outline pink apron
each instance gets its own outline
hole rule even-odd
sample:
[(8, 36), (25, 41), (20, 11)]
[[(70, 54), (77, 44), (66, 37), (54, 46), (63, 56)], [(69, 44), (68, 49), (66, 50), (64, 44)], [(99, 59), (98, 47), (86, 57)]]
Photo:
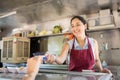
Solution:
[(93, 69), (95, 62), (94, 58), (93, 53), (90, 42), (89, 41), (88, 37), (87, 36), (88, 45), (88, 49), (78, 50), (76, 50), (74, 49), (74, 45), (75, 39), (74, 39), (71, 51), (70, 56), (70, 62), (69, 67), (69, 71), (76, 71), (81, 72), (83, 70), (93, 70)]

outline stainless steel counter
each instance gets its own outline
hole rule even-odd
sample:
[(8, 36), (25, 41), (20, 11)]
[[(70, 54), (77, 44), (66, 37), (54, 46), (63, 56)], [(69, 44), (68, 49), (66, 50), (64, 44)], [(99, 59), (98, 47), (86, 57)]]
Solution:
[[(62, 71), (52, 71), (51, 73), (43, 72), (45, 73), (41, 72), (37, 74), (39, 75), (37, 75), (35, 80), (110, 80), (111, 76), (110, 74), (101, 73), (91, 72), (83, 72), (79, 73), (81, 72), (76, 72)], [(22, 80), (22, 78), (23, 78), (25, 74), (20, 74), (6, 73), (0, 73), (0, 80)]]
[(9, 73), (0, 73), (0, 80), (22, 80), (22, 78), (23, 78), (25, 74), (21, 74)]

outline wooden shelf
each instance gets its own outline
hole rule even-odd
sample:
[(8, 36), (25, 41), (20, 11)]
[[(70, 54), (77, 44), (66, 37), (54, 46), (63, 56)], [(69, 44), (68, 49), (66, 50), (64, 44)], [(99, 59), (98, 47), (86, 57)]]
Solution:
[[(113, 24), (109, 24), (107, 25), (103, 25), (91, 27), (88, 28), (90, 29), (86, 31), (88, 32), (92, 32), (104, 30), (109, 30), (116, 29), (120, 29), (119, 27), (115, 27), (115, 25)], [(60, 33), (56, 34), (44, 35), (40, 36), (28, 37), (31, 38), (39, 38), (43, 37), (56, 36), (60, 36), (66, 34), (71, 34), (71, 32), (67, 32), (69, 33)]]
[(44, 35), (40, 36), (28, 37), (31, 38), (38, 38), (43, 37), (56, 36), (60, 36), (66, 34), (72, 34), (69, 32), (67, 33), (60, 33), (56, 34)]

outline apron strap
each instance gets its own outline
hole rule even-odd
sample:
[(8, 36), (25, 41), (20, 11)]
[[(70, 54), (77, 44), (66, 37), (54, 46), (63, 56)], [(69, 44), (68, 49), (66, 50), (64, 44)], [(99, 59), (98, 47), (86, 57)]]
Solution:
[(73, 40), (72, 49), (74, 49), (74, 45), (75, 39), (74, 37)]

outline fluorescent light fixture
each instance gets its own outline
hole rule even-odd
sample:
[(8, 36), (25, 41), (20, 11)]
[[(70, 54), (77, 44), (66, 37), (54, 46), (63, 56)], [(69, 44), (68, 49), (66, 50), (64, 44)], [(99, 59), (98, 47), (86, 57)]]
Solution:
[(17, 13), (15, 12), (17, 11), (12, 11), (14, 12), (3, 13), (5, 14), (0, 14), (0, 18), (2, 18), (10, 16)]

